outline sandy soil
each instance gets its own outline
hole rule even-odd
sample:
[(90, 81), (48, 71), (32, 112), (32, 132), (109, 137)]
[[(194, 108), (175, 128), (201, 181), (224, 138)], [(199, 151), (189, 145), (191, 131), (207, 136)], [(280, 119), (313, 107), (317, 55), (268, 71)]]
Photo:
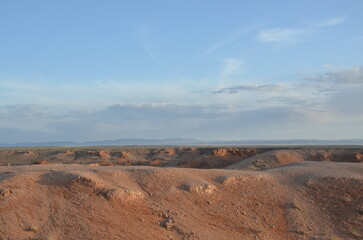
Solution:
[(69, 164), (9, 166), (0, 167), (0, 239), (46, 239), (50, 240), (63, 239), (295, 239), (337, 240), (342, 239), (363, 239), (363, 164), (357, 163), (300, 161), (259, 171), (247, 170), (177, 168), (166, 168), (146, 166), (89, 166)]

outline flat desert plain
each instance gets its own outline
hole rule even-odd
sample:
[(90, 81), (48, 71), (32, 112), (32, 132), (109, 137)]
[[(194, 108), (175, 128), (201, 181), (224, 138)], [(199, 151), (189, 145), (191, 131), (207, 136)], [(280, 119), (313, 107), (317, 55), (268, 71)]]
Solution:
[(363, 148), (357, 147), (166, 147), (103, 147), (61, 148), (0, 148), (0, 239), (39, 239), (47, 240), (70, 239), (255, 239), (301, 239), (318, 240), (363, 239)]

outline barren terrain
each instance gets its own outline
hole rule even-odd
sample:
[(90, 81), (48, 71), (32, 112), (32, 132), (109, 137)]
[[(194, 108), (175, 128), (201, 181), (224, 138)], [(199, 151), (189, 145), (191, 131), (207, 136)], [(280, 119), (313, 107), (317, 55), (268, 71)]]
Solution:
[(70, 239), (276, 239), (314, 239), (318, 240), (363, 239), (363, 149), (358, 147), (190, 147), (87, 147), (81, 148), (9, 148), (0, 150), (0, 239), (41, 239), (45, 240)]

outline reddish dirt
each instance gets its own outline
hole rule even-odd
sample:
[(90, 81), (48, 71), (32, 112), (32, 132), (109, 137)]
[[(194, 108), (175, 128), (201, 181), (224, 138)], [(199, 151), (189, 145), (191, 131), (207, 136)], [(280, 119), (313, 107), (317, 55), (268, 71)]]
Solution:
[(343, 148), (327, 147), (323, 148), (319, 147), (311, 148), (271, 148), (229, 147), (138, 147), (129, 148), (123, 147), (91, 147), (86, 148), (52, 148), (30, 149), (0, 149), (0, 166), (15, 165), (27, 165), (42, 161), (46, 161), (52, 164), (81, 164), (85, 165), (89, 164), (93, 165), (107, 161), (107, 165), (136, 166), (180, 167), (187, 168), (227, 168), (258, 170), (288, 164), (294, 162), (307, 161), (352, 162), (363, 162), (363, 148)]
[[(251, 148), (212, 148), (179, 147), (175, 148), (96, 149), (48, 149), (0, 150), (0, 192), (0, 239), (14, 240), (103, 239), (257, 239), (271, 240), (282, 239), (330, 240), (349, 239), (354, 240), (363, 239), (363, 176), (362, 151), (358, 148), (261, 149)], [(224, 168), (228, 169), (206, 169), (211, 168)]]
[(326, 149), (312, 148), (312, 149), (276, 150), (269, 151), (259, 154), (253, 156), (237, 163), (227, 166), (228, 169), (253, 170), (260, 170), (283, 165), (289, 164), (294, 162), (311, 161), (334, 162), (354, 162), (359, 163), (363, 162), (363, 149)]
[(175, 239), (358, 239), (362, 239), (363, 189), (363, 165), (356, 163), (303, 162), (262, 171), (244, 171), (238, 170), (141, 167), (60, 165), (4, 167), (0, 168), (0, 239)]

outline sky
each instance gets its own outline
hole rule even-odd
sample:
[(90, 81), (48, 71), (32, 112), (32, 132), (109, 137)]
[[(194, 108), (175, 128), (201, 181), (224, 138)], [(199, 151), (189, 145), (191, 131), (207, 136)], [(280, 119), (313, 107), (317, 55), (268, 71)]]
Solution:
[(274, 0), (243, 1), (239, 0), (157, 0), (153, 1), (83, 0), (39, 0), (35, 1), (17, 0), (0, 0), (0, 143), (63, 141), (89, 141), (128, 138), (158, 139), (165, 138), (193, 138), (203, 140), (320, 139), (355, 139), (363, 137), (363, 0), (306, 0), (302, 1)]

